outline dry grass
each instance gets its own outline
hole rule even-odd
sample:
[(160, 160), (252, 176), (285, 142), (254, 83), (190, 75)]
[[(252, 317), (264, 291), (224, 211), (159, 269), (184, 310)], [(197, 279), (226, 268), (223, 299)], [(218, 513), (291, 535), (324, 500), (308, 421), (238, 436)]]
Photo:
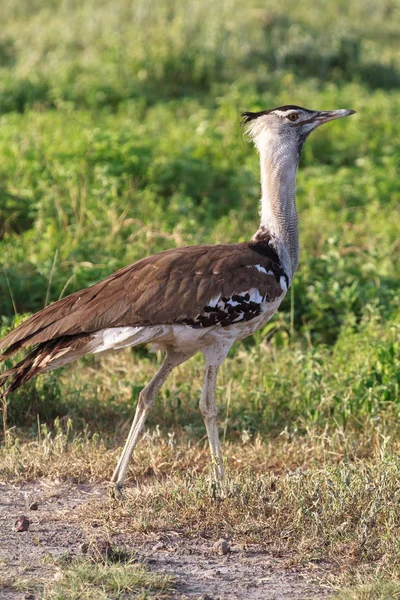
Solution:
[(275, 555), (286, 557), (291, 565), (311, 562), (330, 561), (340, 578), (352, 576), (350, 572), (365, 568), (392, 576), (398, 572), (400, 558), (397, 541), (400, 515), (398, 483), (400, 464), (393, 460), (384, 461), (372, 460), (365, 463), (354, 463), (337, 467), (320, 464), (320, 468), (301, 469), (277, 475), (270, 472), (255, 474), (250, 471), (232, 474), (229, 480), (227, 498), (215, 499), (206, 477), (175, 474), (160, 480), (145, 483), (127, 491), (125, 503), (120, 504), (108, 499), (85, 507), (85, 515), (89, 520), (94, 512), (110, 530), (141, 533), (175, 531), (188, 536), (228, 536), (242, 543), (258, 542)]
[[(378, 588), (384, 589), (390, 579), (396, 580), (400, 572), (400, 554), (397, 541), (400, 531), (400, 506), (398, 445), (376, 431), (367, 431), (358, 439), (340, 434), (292, 438), (285, 434), (265, 445), (260, 439), (226, 443), (224, 448), (229, 468), (227, 496), (223, 499), (216, 498), (210, 485), (208, 450), (205, 439), (195, 445), (189, 438), (164, 437), (156, 432), (144, 436), (132, 461), (125, 501), (120, 503), (108, 498), (90, 503), (81, 509), (82, 524), (96, 519), (109, 534), (121, 531), (142, 534), (175, 530), (186, 536), (227, 536), (243, 544), (257, 542), (274, 555), (285, 558), (288, 564), (329, 563), (332, 568), (332, 580), (335, 585), (362, 584), (360, 596), (342, 594), (341, 598), (381, 598), (397, 596), (376, 595), (376, 587), (367, 586), (375, 579), (379, 580)], [(118, 453), (96, 437), (74, 436), (70, 428), (64, 431), (59, 427), (55, 436), (42, 430), (40, 438), (27, 443), (10, 440), (9, 447), (0, 450), (1, 480), (15, 482), (48, 476), (52, 479), (99, 482), (109, 479)]]
[[(294, 436), (284, 432), (276, 438), (265, 442), (259, 437), (251, 439), (247, 432), (243, 432), (241, 441), (224, 443), (223, 452), (231, 474), (240, 474), (244, 472), (284, 474), (299, 469), (307, 470), (341, 464), (345, 461), (356, 462), (365, 459), (375, 459), (383, 454), (397, 454), (400, 444), (383, 435), (378, 428), (370, 430), (366, 428), (362, 436), (346, 435), (340, 430), (333, 433), (315, 434), (311, 432), (306, 436)], [(99, 435), (75, 434), (70, 420), (63, 424), (56, 420), (54, 430), (50, 430), (44, 425), (40, 427), (41, 432), (34, 440), (22, 441), (13, 430), (9, 432), (7, 446), (0, 447), (0, 480), (11, 482), (29, 481), (42, 477), (75, 482), (103, 482), (109, 479), (122, 448), (109, 447)], [(208, 443), (205, 436), (197, 442), (183, 433), (164, 435), (157, 429), (143, 435), (132, 459), (127, 481), (143, 482), (147, 478), (162, 478), (173, 473), (178, 477), (189, 473), (193, 475), (208, 472), (210, 465)]]

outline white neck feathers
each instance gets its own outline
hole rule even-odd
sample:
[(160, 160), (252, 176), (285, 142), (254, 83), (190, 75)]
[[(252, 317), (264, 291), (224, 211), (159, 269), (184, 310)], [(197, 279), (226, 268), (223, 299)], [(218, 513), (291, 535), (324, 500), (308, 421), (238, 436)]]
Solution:
[(300, 149), (296, 139), (285, 138), (264, 130), (253, 138), (260, 155), (262, 197), (261, 198), (261, 218), (260, 229), (268, 232), (271, 236), (282, 265), (291, 281), (297, 268), (299, 259), (299, 247), (298, 220), (295, 200), (296, 192), (296, 177), (300, 154)]

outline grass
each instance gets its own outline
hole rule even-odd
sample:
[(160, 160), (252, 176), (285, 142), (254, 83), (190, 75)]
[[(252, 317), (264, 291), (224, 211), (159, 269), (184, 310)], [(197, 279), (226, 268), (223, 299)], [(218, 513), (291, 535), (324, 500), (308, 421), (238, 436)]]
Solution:
[[(94, 500), (78, 509), (80, 524), (93, 523), (93, 515), (109, 537), (118, 533), (142, 535), (161, 534), (172, 530), (184, 537), (230, 538), (241, 544), (257, 543), (271, 555), (280, 558), (286, 566), (313, 564), (319, 577), (336, 589), (351, 585), (348, 598), (374, 598), (374, 595), (356, 596), (355, 588), (385, 599), (378, 591), (392, 588), (398, 576), (400, 561), (398, 541), (400, 517), (399, 502), (399, 442), (375, 427), (356, 438), (337, 430), (335, 435), (310, 433), (307, 437), (284, 435), (266, 444), (259, 438), (252, 440), (245, 436), (241, 441), (226, 443), (224, 449), (228, 466), (227, 496), (222, 500), (215, 497), (209, 478), (210, 468), (206, 440), (196, 444), (187, 436), (177, 440), (154, 433), (145, 435), (133, 459), (124, 503), (109, 499)], [(15, 442), (1, 453), (1, 479), (13, 482), (32, 480), (42, 477), (71, 482), (102, 482), (108, 479), (116, 459), (116, 450), (105, 447), (102, 441), (82, 436), (78, 438), (60, 427), (56, 436), (47, 435), (25, 444)]]
[[(241, 440), (225, 443), (224, 451), (231, 473), (238, 474), (249, 469), (255, 473), (263, 473), (269, 470), (277, 474), (294, 471), (299, 468), (306, 469), (317, 469), (318, 465), (336, 465), (343, 461), (351, 463), (381, 455), (384, 448), (385, 457), (395, 455), (398, 450), (397, 441), (375, 427), (365, 431), (357, 438), (346, 435), (344, 431), (339, 430), (332, 434), (328, 431), (318, 434), (311, 431), (304, 437), (294, 436), (287, 432), (266, 444), (259, 435), (252, 439), (248, 432), (243, 432)], [(48, 430), (37, 438), (28, 442), (16, 437), (10, 431), (8, 446), (1, 449), (1, 465), (0, 475), (3, 480), (14, 482), (30, 481), (46, 476), (59, 480), (99, 483), (108, 480), (120, 448), (110, 447), (98, 435), (72, 434), (69, 422), (64, 430), (57, 422), (55, 433)], [(206, 438), (194, 442), (192, 435), (182, 433), (178, 436), (174, 433), (168, 436), (163, 435), (157, 430), (144, 433), (144, 442), (139, 445), (129, 472), (129, 477), (137, 482), (146, 481), (153, 476), (163, 480), (171, 471), (181, 476), (190, 471), (201, 474), (209, 469), (209, 456)]]
[(53, 560), (53, 565), (57, 570), (57, 575), (50, 581), (45, 584), (40, 580), (36, 580), (30, 577), (23, 577), (13, 581), (5, 579), (0, 582), (0, 586), (11, 589), (35, 594), (40, 593), (41, 600), (74, 600), (78, 597), (82, 600), (106, 600), (133, 597), (139, 600), (147, 600), (151, 597), (161, 597), (172, 588), (172, 578), (164, 575), (149, 571), (145, 566), (133, 561), (115, 562), (106, 561), (96, 562), (80, 555), (71, 559), (66, 557)]
[[(400, 6), (398, 0), (363, 2), (269, 2), (227, 0), (222, 3), (166, 0), (162, 3), (94, 0), (87, 2), (48, 0), (12, 0), (0, 6), (0, 301), (1, 335), (47, 303), (97, 281), (119, 267), (153, 252), (185, 244), (231, 242), (248, 239), (258, 226), (259, 179), (257, 157), (239, 128), (239, 111), (294, 103), (313, 108), (355, 108), (357, 116), (323, 127), (306, 142), (297, 179), (302, 252), (300, 269), (278, 315), (262, 331), (235, 346), (222, 367), (218, 387), (221, 426), (231, 478), (231, 494), (222, 504), (212, 505), (205, 477), (209, 468), (204, 429), (197, 407), (202, 380), (202, 361), (198, 356), (172, 373), (149, 420), (149, 429), (129, 472), (148, 502), (130, 524), (133, 529), (163, 528), (167, 509), (188, 534), (197, 527), (194, 516), (203, 506), (204, 522), (218, 529), (216, 513), (233, 536), (254, 540), (261, 522), (278, 552), (282, 547), (291, 561), (330, 560), (334, 567), (334, 585), (343, 587), (340, 598), (391, 598), (397, 595), (400, 569), (396, 544), (400, 365), (398, 289), (398, 234), (400, 135), (400, 54), (398, 45)], [(29, 384), (8, 398), (8, 433), (0, 450), (1, 478), (6, 482), (47, 476), (97, 482), (108, 480), (127, 429), (138, 393), (156, 370), (161, 357), (138, 348), (99, 358), (92, 357)], [(105, 501), (100, 510), (112, 526), (111, 506)], [(142, 502), (134, 494), (120, 510), (128, 515), (132, 502)]]
[(78, 597), (83, 600), (107, 600), (113, 598), (135, 597), (139, 600), (148, 600), (150, 592), (154, 598), (154, 592), (163, 592), (171, 589), (171, 577), (150, 572), (142, 566), (134, 563), (110, 564), (96, 564), (84, 559), (75, 559), (72, 563), (62, 569), (61, 578), (54, 584), (50, 585), (43, 595), (43, 600), (72, 600)]
[[(251, 436), (258, 434), (275, 437), (284, 431), (294, 434), (303, 434), (314, 429), (335, 432), (338, 428), (361, 435), (365, 427), (380, 425), (392, 436), (398, 433), (398, 411), (400, 359), (398, 338), (399, 328), (396, 320), (384, 322), (372, 309), (359, 325), (349, 322), (333, 345), (308, 346), (303, 342), (293, 340), (282, 317), (278, 317), (252, 340), (237, 344), (222, 367), (217, 390), (224, 437), (233, 440), (240, 438), (244, 430)], [(157, 370), (160, 358), (150, 353), (123, 351), (97, 359), (91, 358), (42, 379), (17, 391), (8, 406), (9, 422), (19, 427), (37, 429), (37, 418), (51, 425), (58, 416), (64, 421), (72, 417), (75, 429), (100, 433), (110, 444), (123, 438), (133, 414), (133, 407), (140, 390)], [(160, 394), (149, 422), (153, 426), (160, 426), (163, 432), (174, 430), (178, 434), (183, 431), (198, 439), (204, 434), (204, 426), (197, 406), (203, 379), (203, 362), (199, 356), (174, 371)]]
[(397, 580), (392, 582), (382, 581), (378, 581), (372, 585), (368, 584), (359, 586), (356, 590), (348, 589), (342, 591), (337, 597), (338, 600), (367, 600), (396, 599), (400, 597), (400, 582)]
[(392, 539), (397, 537), (398, 515), (397, 505), (399, 465), (393, 461), (375, 463), (371, 461), (364, 464), (351, 464), (304, 471), (300, 469), (280, 475), (265, 473), (256, 475), (245, 471), (232, 477), (229, 483), (228, 498), (216, 504), (210, 492), (208, 482), (200, 477), (168, 477), (158, 484), (142, 485), (127, 497), (126, 504), (118, 510), (112, 502), (89, 507), (90, 515), (94, 509), (111, 529), (123, 526), (125, 531), (144, 532), (172, 530), (191, 535), (206, 535), (231, 537), (240, 543), (259, 543), (273, 555), (286, 558), (287, 565), (329, 562), (334, 564), (333, 572), (340, 581), (340, 571), (368, 570), (371, 563), (378, 565), (381, 572), (390, 577), (397, 572), (399, 561), (398, 544)]

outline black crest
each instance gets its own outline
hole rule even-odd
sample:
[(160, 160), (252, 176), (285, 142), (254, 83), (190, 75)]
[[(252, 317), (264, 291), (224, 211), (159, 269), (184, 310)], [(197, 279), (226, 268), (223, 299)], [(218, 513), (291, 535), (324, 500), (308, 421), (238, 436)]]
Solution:
[(248, 123), (256, 119), (261, 116), (269, 113), (270, 111), (251, 112), (247, 111), (245, 112), (241, 112), (242, 122), (243, 125)]
[(247, 111), (241, 112), (242, 120), (243, 125), (248, 123), (262, 116), (270, 113), (276, 110), (284, 111), (291, 110), (299, 110), (307, 112), (311, 114), (313, 111), (300, 107), (296, 105), (284, 105), (282, 106), (276, 107), (272, 109), (256, 112), (251, 112)]

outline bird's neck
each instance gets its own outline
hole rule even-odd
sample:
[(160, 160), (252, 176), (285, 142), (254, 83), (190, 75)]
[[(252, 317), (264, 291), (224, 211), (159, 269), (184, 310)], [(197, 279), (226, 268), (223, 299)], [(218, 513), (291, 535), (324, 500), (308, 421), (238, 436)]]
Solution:
[(282, 266), (291, 281), (297, 268), (299, 259), (299, 246), (298, 219), (295, 200), (296, 192), (296, 177), (300, 154), (300, 148), (295, 144), (283, 146), (271, 140), (263, 140), (263, 144), (257, 144), (260, 156), (262, 194), (261, 201), (261, 220), (259, 229), (253, 239), (269, 238), (277, 253)]

